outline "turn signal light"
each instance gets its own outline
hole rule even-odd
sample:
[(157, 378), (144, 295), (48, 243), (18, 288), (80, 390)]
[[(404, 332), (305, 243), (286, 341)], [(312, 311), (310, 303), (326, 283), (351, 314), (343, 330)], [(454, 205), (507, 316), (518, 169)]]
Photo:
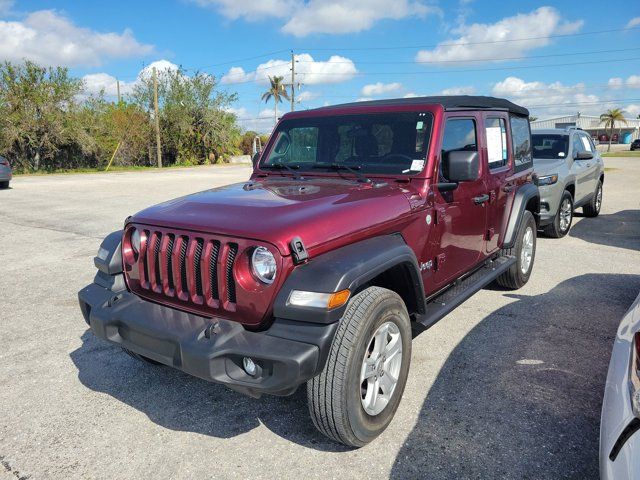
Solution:
[(343, 290), (332, 294), (329, 299), (327, 308), (330, 309), (336, 308), (342, 306), (347, 303), (350, 296), (350, 292), (347, 288)]

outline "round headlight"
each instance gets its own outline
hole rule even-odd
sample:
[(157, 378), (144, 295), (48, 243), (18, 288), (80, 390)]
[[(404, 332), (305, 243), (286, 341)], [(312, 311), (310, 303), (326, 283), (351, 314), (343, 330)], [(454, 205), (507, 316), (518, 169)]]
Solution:
[(141, 246), (141, 237), (140, 232), (139, 230), (134, 228), (133, 232), (131, 234), (131, 245), (132, 249), (136, 255), (139, 254)]
[(265, 247), (260, 246), (255, 248), (252, 255), (251, 262), (252, 271), (255, 277), (266, 284), (271, 284), (275, 280), (277, 267), (275, 259), (272, 253)]

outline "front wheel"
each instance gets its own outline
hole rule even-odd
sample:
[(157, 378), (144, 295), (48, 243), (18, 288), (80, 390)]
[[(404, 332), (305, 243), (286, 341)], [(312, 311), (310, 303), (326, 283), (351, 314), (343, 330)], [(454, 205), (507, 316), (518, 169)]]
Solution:
[(599, 215), (602, 203), (603, 191), (603, 186), (601, 181), (599, 180), (597, 184), (596, 189), (593, 196), (588, 204), (583, 207), (583, 212), (586, 217), (596, 217)]
[(363, 447), (383, 432), (391, 421), (398, 407), (406, 384), (411, 355), (411, 328), (409, 316), (404, 301), (394, 292), (378, 287), (370, 287), (354, 296), (350, 301), (336, 333), (324, 370), (307, 383), (308, 405), (313, 422), (321, 433), (339, 442), (352, 447)]
[(572, 223), (573, 215), (573, 199), (570, 192), (564, 190), (562, 198), (553, 222), (545, 227), (544, 227), (543, 232), (547, 235), (554, 238), (562, 238), (568, 233)]
[(1, 182), (0, 183), (0, 189), (8, 189), (10, 184), (10, 182), (8, 181), (3, 181)]
[(503, 287), (514, 290), (520, 288), (526, 284), (529, 280), (535, 259), (536, 243), (536, 223), (532, 213), (529, 211), (525, 211), (519, 228), (515, 244), (513, 248), (504, 250), (502, 254), (515, 256), (517, 261), (504, 273), (497, 278), (497, 283)]

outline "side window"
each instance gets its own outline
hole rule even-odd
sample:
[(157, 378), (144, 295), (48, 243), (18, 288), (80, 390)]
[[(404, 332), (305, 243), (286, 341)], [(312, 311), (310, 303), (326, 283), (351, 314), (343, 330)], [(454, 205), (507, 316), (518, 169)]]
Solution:
[(514, 160), (514, 170), (519, 171), (527, 169), (531, 167), (533, 163), (529, 122), (527, 118), (513, 116), (510, 118)]
[(584, 134), (579, 134), (583, 146), (583, 150), (590, 152), (594, 151), (591, 141), (590, 137)]
[(454, 151), (477, 151), (477, 138), (475, 120), (467, 118), (453, 118), (446, 121), (443, 137), (440, 165), (439, 171), (441, 176), (444, 180), (448, 180), (447, 173), (443, 168), (442, 161), (445, 157), (447, 153)]
[(488, 162), (490, 169), (495, 169), (503, 167), (508, 163), (506, 129), (506, 123), (504, 119), (500, 118), (487, 118), (485, 122)]
[(580, 138), (580, 134), (574, 134), (572, 138), (572, 155), (574, 159), (576, 155), (579, 151), (585, 150), (584, 146)]

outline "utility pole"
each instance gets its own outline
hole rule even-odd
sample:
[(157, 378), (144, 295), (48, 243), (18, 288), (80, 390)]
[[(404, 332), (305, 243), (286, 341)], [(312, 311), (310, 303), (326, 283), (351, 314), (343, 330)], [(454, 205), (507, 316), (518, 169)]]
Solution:
[(119, 80), (119, 79), (117, 79), (117, 92), (118, 106), (121, 102), (120, 83)]
[(291, 98), (290, 96), (291, 104), (291, 111), (293, 112), (295, 109), (295, 56), (293, 51), (291, 51)]
[(158, 104), (158, 91), (157, 72), (155, 66), (153, 69), (153, 76), (154, 98), (154, 113), (157, 153), (157, 159), (158, 167), (162, 169), (162, 153), (160, 131), (159, 107)]

